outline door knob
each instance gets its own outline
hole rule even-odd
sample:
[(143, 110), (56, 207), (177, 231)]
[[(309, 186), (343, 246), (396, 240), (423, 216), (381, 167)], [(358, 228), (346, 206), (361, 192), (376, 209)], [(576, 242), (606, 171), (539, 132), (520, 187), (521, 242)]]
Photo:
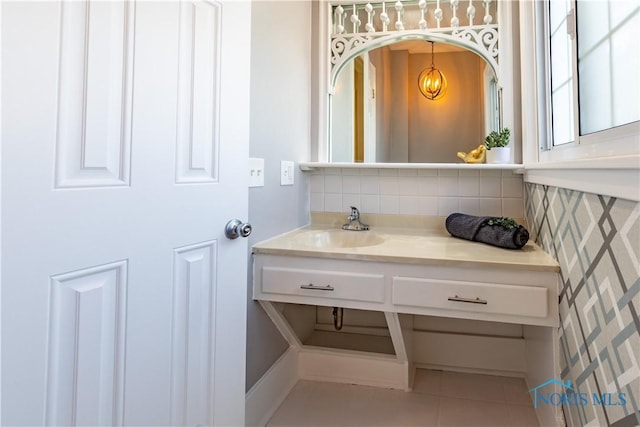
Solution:
[(243, 223), (237, 219), (233, 219), (228, 222), (225, 227), (225, 234), (228, 239), (235, 239), (239, 237), (246, 237), (250, 235), (252, 231), (252, 226), (248, 223)]

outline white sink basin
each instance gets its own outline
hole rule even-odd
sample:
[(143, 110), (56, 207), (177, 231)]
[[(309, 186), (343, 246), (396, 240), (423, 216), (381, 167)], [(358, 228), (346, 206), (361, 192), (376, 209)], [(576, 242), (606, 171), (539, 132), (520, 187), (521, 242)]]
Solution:
[(378, 245), (384, 242), (384, 238), (370, 231), (355, 231), (333, 230), (312, 230), (301, 233), (296, 237), (296, 243), (302, 245), (315, 248), (354, 248)]

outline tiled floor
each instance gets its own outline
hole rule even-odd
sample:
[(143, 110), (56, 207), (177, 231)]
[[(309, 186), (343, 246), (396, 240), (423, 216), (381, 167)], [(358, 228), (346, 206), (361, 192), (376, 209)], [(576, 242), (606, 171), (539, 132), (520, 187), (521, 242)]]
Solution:
[(299, 381), (268, 423), (268, 427), (289, 426), (471, 426), (475, 427), (488, 426), (539, 426), (524, 379), (418, 369), (413, 391), (408, 393), (402, 391), (353, 385), (308, 381)]

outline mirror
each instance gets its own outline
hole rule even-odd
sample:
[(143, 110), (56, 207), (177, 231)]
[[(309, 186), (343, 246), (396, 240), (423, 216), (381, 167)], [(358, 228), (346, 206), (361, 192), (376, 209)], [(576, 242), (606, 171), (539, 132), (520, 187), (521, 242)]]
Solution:
[(329, 158), (331, 162), (462, 163), (455, 153), (468, 152), (484, 142), (484, 138), (490, 131), (500, 129), (499, 89), (493, 69), (477, 54), (461, 47), (439, 42), (434, 44), (434, 65), (445, 74), (448, 84), (447, 94), (436, 101), (425, 98), (418, 89), (418, 77), (421, 71), (431, 66), (431, 43), (423, 39), (404, 40), (370, 50), (349, 61), (339, 72), (330, 101), (330, 127)]

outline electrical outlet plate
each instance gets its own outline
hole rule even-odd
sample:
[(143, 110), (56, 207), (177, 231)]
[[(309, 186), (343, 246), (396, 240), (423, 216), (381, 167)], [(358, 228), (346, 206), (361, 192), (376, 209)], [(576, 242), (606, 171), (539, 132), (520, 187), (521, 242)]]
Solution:
[(248, 169), (249, 177), (249, 187), (264, 187), (264, 159), (260, 158), (249, 158), (249, 165)]
[(294, 162), (290, 161), (281, 161), (281, 186), (288, 185), (294, 185)]

